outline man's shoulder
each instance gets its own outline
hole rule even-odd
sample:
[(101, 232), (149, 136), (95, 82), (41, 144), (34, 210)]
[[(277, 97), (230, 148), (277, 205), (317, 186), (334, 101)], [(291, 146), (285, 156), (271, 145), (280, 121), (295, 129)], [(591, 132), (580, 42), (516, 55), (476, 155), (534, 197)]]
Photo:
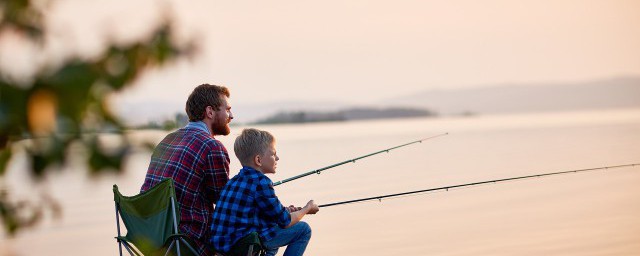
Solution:
[(213, 150), (226, 150), (223, 144), (218, 140), (213, 137), (208, 133), (196, 128), (183, 127), (177, 130), (169, 135), (167, 135), (175, 138), (179, 138), (182, 141), (187, 142), (190, 144), (211, 148)]

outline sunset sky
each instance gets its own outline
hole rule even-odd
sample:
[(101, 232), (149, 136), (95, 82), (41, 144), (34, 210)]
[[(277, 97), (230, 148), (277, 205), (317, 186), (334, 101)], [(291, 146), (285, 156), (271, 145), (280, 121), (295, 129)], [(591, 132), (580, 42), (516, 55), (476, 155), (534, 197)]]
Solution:
[[(143, 0), (135, 2), (120, 0), (59, 0), (54, 2), (48, 16), (49, 23), (58, 43), (51, 47), (54, 56), (72, 52), (91, 54), (100, 50), (106, 39), (131, 40), (146, 34), (162, 13), (169, 13), (176, 21), (176, 27), (182, 39), (191, 38), (200, 45), (200, 52), (190, 61), (183, 61), (153, 72), (139, 80), (134, 87), (115, 97), (114, 103), (157, 102), (180, 106), (196, 84), (209, 83), (228, 85), (232, 91), (232, 105), (244, 105), (283, 101), (328, 101), (364, 103), (431, 89), (449, 89), (512, 83), (579, 82), (640, 74), (640, 0), (567, 0), (551, 1), (529, 0), (515, 1), (505, 0), (465, 1), (390, 0), (260, 1), (163, 1)], [(4, 56), (0, 61), (13, 63), (11, 57)]]

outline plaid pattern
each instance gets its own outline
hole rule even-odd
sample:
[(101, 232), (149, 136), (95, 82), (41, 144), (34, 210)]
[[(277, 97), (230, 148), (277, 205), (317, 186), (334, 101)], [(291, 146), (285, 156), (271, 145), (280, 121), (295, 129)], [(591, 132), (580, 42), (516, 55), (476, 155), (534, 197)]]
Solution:
[(275, 230), (278, 226), (282, 228), (286, 227), (291, 221), (289, 213), (279, 200), (275, 194), (271, 180), (259, 171), (249, 167), (244, 167), (239, 173), (230, 180), (224, 188), (218, 201), (213, 215), (211, 228), (212, 234), (211, 242), (216, 249), (224, 252), (228, 252), (233, 244), (243, 237), (254, 231), (258, 233), (263, 241), (272, 239), (275, 235)]
[(180, 231), (190, 237), (195, 243), (195, 247), (201, 255), (213, 255), (208, 248), (207, 242), (210, 237), (210, 231), (209, 227), (210, 217), (213, 212), (214, 204), (219, 197), (221, 191), (229, 178), (229, 155), (222, 143), (215, 139), (207, 132), (192, 126), (187, 126), (167, 135), (154, 150), (141, 192), (149, 189), (166, 178), (174, 178), (175, 184), (176, 196), (180, 206)]

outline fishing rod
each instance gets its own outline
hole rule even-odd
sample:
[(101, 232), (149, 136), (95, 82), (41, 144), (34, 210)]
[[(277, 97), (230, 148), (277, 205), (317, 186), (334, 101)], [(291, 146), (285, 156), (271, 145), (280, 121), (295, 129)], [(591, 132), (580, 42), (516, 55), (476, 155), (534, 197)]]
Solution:
[(388, 153), (389, 151), (406, 146), (417, 143), (421, 143), (424, 141), (438, 137), (448, 135), (448, 133), (445, 133), (437, 135), (418, 140), (410, 142), (404, 144), (389, 148), (385, 149), (372, 153), (348, 160), (334, 164), (321, 168), (314, 170), (295, 176), (279, 181), (273, 183), (273, 186), (277, 186), (287, 182), (291, 181), (313, 174), (319, 174), (323, 171), (349, 163), (355, 163), (355, 161), (375, 155), (386, 152)]
[(327, 207), (339, 205), (376, 200), (381, 201), (382, 199), (402, 196), (443, 190), (448, 191), (449, 189), (473, 186), (484, 184), (503, 182), (523, 179), (564, 174), (575, 173), (599, 170), (606, 169), (612, 169), (616, 168), (629, 167), (640, 166), (640, 163), (633, 163), (635, 164), (630, 164), (611, 166), (583, 169), (574, 170), (548, 173), (524, 176), (491, 180), (471, 183), (456, 185), (434, 188), (413, 191), (393, 194), (371, 197), (352, 200), (338, 202), (320, 205), (318, 207)]

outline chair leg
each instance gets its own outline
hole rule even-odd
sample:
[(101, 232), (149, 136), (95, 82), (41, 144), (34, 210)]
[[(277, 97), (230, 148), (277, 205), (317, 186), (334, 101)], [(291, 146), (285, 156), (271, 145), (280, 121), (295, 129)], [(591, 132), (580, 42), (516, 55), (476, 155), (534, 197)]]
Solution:
[(253, 256), (253, 249), (254, 245), (250, 245), (248, 250), (248, 254), (246, 255), (250, 256)]
[(187, 242), (184, 238), (180, 237), (180, 239), (191, 252), (195, 255), (199, 255), (199, 253)]
[(177, 239), (175, 240), (177, 247), (176, 245), (177, 251), (178, 256), (181, 256), (180, 243), (179, 239)]
[(123, 256), (122, 253), (122, 246), (121, 241), (118, 241), (119, 251), (119, 255), (122, 256)]
[(165, 256), (167, 256), (171, 250), (174, 246), (175, 245), (175, 241), (172, 241), (169, 247), (164, 255)]
[[(118, 210), (118, 206), (116, 202), (115, 204), (115, 209), (116, 219), (117, 229), (118, 237), (120, 237), (121, 236), (120, 227), (119, 215)], [(122, 256), (122, 243), (118, 238), (117, 240), (119, 248), (119, 255)]]
[[(178, 224), (177, 226), (178, 221), (176, 217), (177, 216), (175, 206), (174, 198), (172, 197), (170, 197), (171, 206), (173, 221), (174, 233), (179, 233)], [(181, 256), (179, 240), (175, 239), (172, 243), (177, 242), (177, 250), (178, 256)]]
[(139, 256), (140, 254), (135, 251), (136, 250), (131, 249), (128, 243), (124, 242), (123, 245), (127, 251), (128, 251), (131, 256)]

